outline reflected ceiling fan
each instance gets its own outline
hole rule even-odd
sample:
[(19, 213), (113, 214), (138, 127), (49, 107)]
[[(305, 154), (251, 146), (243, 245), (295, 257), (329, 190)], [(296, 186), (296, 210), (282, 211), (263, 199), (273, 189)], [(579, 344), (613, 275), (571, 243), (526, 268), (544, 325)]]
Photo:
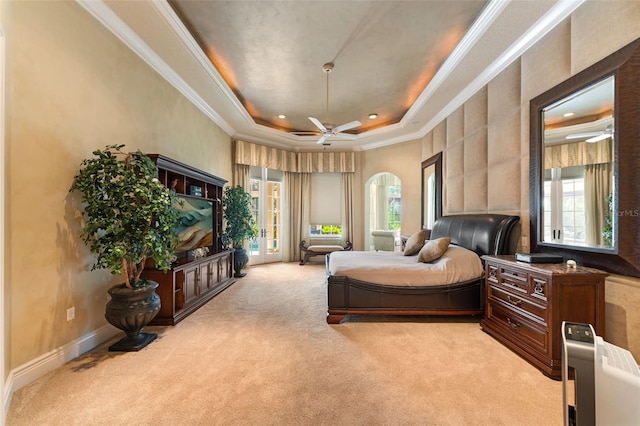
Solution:
[(592, 143), (600, 141), (609, 138), (613, 137), (613, 129), (612, 125), (607, 125), (603, 131), (599, 131), (576, 133), (572, 133), (566, 136), (566, 139), (584, 139), (586, 138), (585, 142)]
[(339, 138), (352, 140), (357, 138), (357, 135), (342, 132), (361, 126), (361, 122), (356, 120), (339, 126), (329, 122), (329, 74), (333, 69), (334, 65), (333, 62), (329, 62), (324, 64), (322, 69), (327, 74), (326, 97), (327, 100), (326, 105), (326, 122), (322, 122), (316, 118), (312, 117), (308, 117), (311, 122), (318, 128), (322, 135), (316, 143), (318, 144), (329, 145), (326, 141), (329, 138)]

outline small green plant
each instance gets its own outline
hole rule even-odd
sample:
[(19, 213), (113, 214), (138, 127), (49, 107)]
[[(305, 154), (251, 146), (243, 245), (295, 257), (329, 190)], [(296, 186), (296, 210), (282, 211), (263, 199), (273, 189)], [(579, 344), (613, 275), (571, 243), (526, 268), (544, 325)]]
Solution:
[(225, 225), (225, 229), (222, 236), (222, 245), (228, 248), (230, 243), (236, 248), (241, 248), (244, 240), (250, 239), (256, 236), (258, 229), (251, 211), (251, 196), (240, 185), (233, 187), (227, 187), (224, 192), (223, 197), (223, 204)]
[(606, 202), (609, 208), (608, 212), (605, 216), (605, 225), (602, 232), (602, 235), (607, 245), (611, 245), (613, 240), (613, 223), (612, 219), (613, 203), (613, 199), (612, 194), (609, 194), (606, 199)]
[(86, 218), (81, 234), (82, 238), (97, 258), (92, 270), (103, 268), (110, 269), (112, 274), (124, 276), (126, 286), (130, 288), (142, 286), (144, 281), (140, 279), (147, 258), (152, 258), (157, 268), (165, 271), (169, 269), (174, 258), (174, 250), (178, 242), (177, 237), (173, 231), (180, 213), (172, 206), (177, 202), (176, 196), (157, 179), (158, 171), (154, 162), (142, 152), (123, 152), (124, 145), (107, 145), (105, 149), (93, 151), (95, 158), (82, 160), (80, 172), (75, 176), (70, 192), (76, 190), (82, 194), (83, 214)]

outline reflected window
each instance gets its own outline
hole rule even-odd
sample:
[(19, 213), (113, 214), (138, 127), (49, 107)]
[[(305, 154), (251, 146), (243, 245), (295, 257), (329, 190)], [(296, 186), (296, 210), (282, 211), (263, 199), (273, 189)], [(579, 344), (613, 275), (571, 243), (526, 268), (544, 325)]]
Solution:
[(543, 242), (576, 246), (611, 248), (614, 242), (612, 238), (610, 204), (613, 196), (614, 120), (614, 77), (610, 76), (543, 109), (544, 141), (544, 174), (542, 208)]

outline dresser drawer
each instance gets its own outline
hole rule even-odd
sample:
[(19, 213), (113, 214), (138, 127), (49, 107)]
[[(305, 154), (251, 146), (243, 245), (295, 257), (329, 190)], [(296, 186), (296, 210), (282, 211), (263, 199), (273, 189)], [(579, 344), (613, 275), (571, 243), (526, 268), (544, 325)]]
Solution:
[(513, 290), (518, 293), (525, 294), (529, 294), (529, 284), (528, 275), (526, 272), (518, 270), (501, 267), (499, 270), (499, 277), (498, 282), (502, 285)]
[(547, 280), (544, 276), (539, 276), (535, 274), (530, 274), (524, 271), (506, 268), (499, 268), (498, 278), (495, 282), (506, 291), (522, 298), (526, 298), (535, 304), (539, 304), (546, 306), (549, 287)]
[(546, 325), (548, 319), (546, 305), (545, 303), (537, 303), (519, 295), (517, 295), (507, 289), (506, 288), (494, 285), (490, 285), (488, 290), (490, 299), (500, 301), (508, 305), (512, 309), (522, 311), (534, 317)]
[(547, 327), (523, 316), (514, 311), (504, 307), (498, 302), (490, 300), (487, 307), (489, 320), (497, 324), (501, 328), (503, 333), (509, 336), (510, 340), (514, 341), (518, 341), (540, 352), (547, 354), (549, 350), (549, 337)]

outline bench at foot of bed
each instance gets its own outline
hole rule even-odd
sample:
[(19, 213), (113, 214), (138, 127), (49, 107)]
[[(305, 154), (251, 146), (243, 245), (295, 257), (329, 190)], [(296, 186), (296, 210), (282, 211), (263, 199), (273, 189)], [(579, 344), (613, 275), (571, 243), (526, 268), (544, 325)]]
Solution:
[(304, 265), (308, 261), (310, 257), (323, 255), (336, 251), (352, 251), (352, 243), (349, 241), (346, 242), (345, 246), (337, 245), (314, 245), (306, 246), (306, 241), (304, 240), (300, 242), (301, 255), (304, 254), (303, 258), (300, 261), (300, 265)]

